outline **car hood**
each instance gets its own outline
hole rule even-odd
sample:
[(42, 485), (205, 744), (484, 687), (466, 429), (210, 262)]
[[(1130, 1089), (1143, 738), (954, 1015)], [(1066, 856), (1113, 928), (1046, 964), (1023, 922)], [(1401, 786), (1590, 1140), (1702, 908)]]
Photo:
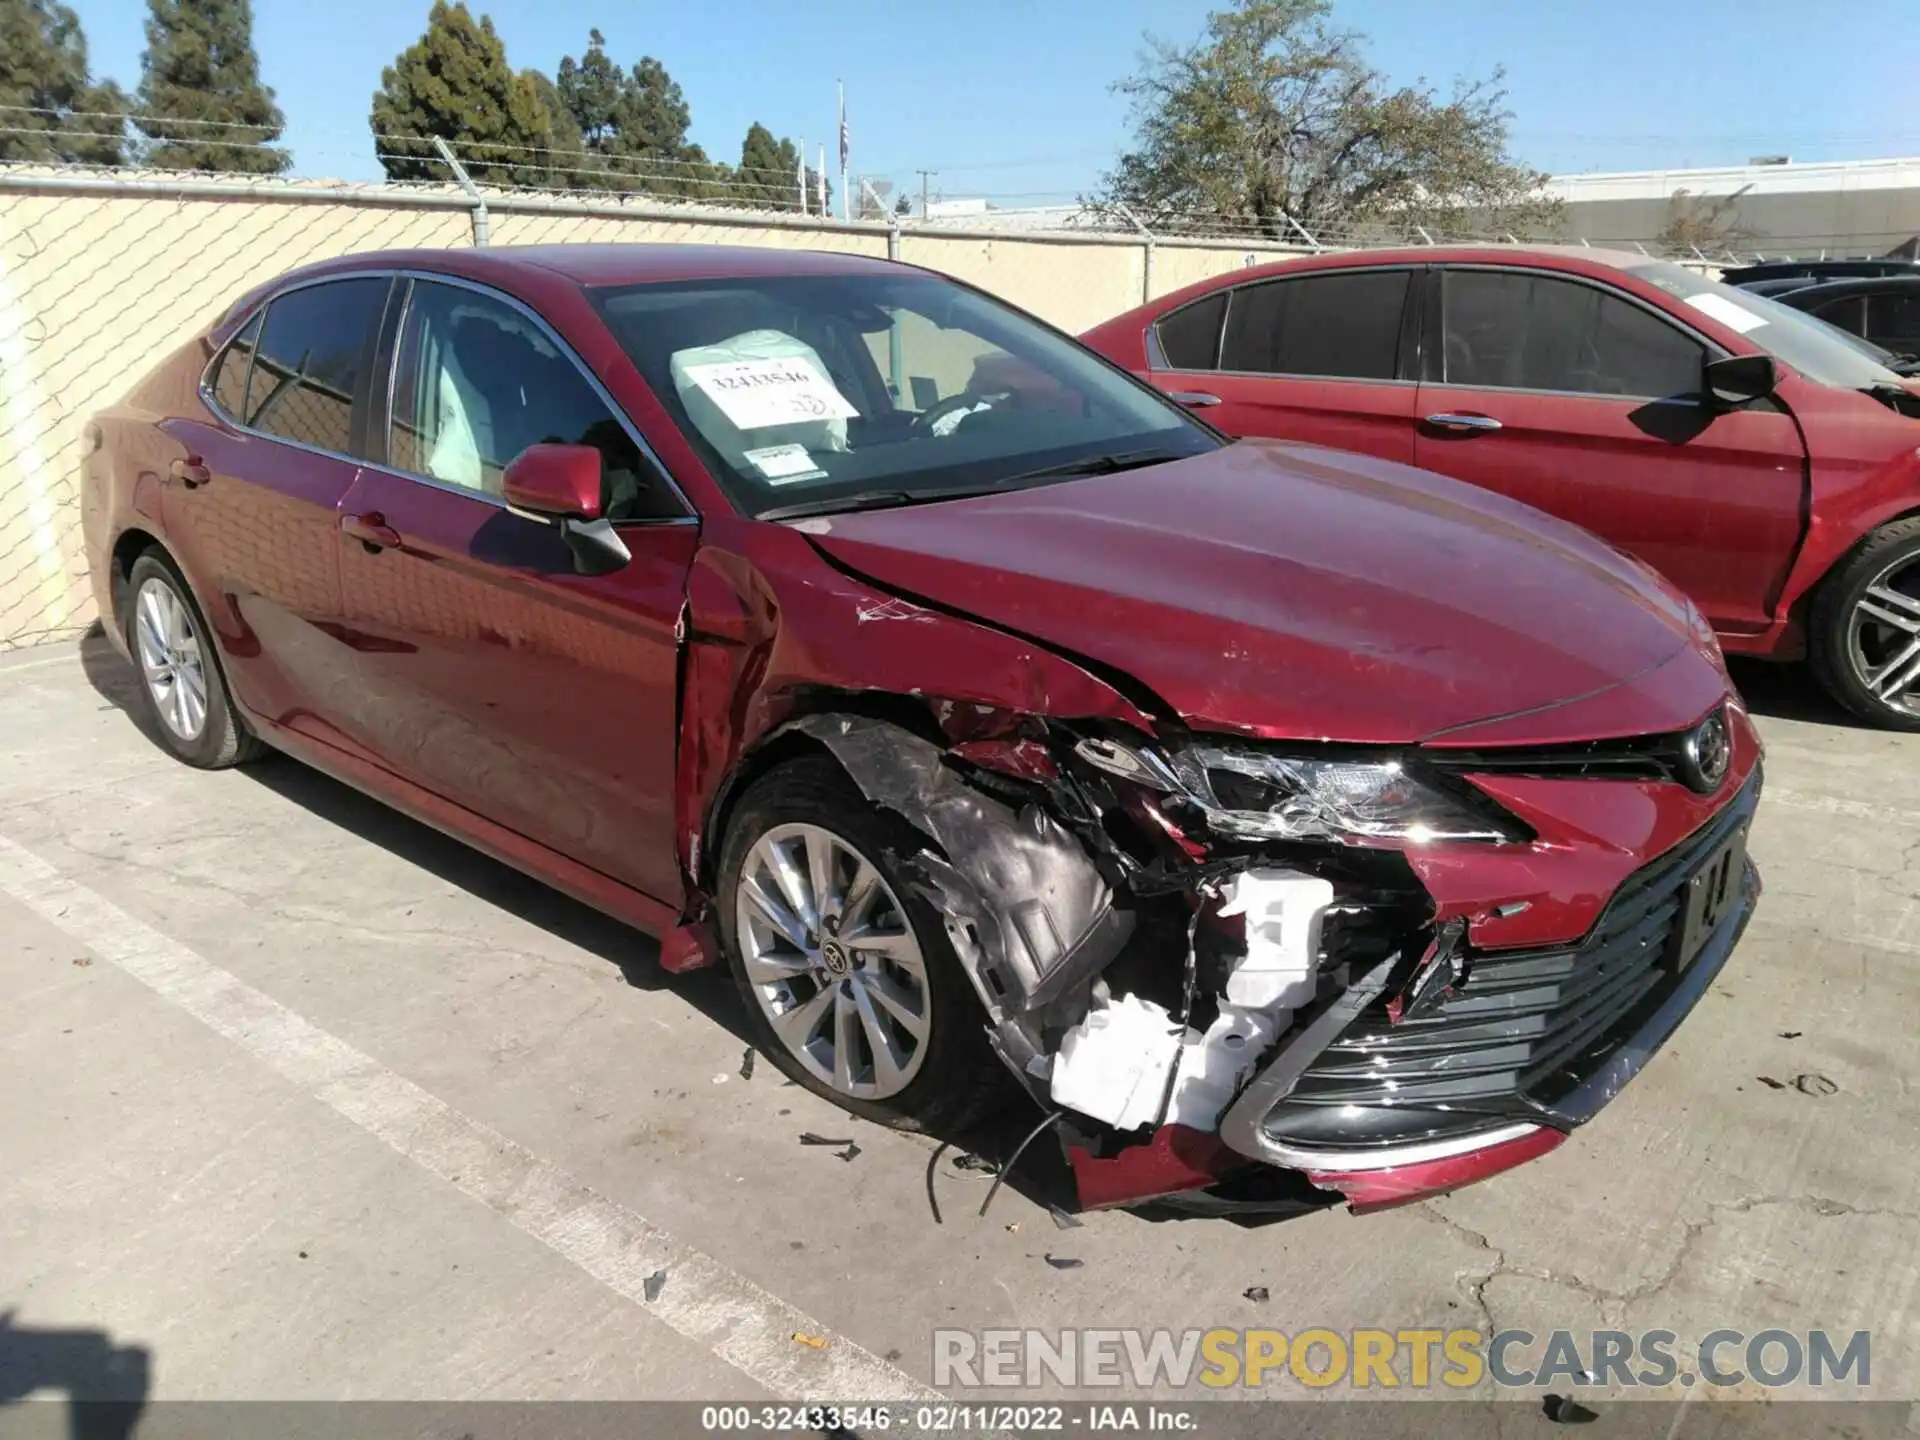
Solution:
[[(814, 519), (801, 525), (828, 559), (904, 596), (1027, 635), (1106, 673), (1123, 672), (1194, 727), (1268, 737), (1405, 744), (1491, 723), (1505, 742), (1655, 731), (1689, 723), (1722, 687), (1714, 662), (1692, 642), (1686, 603), (1648, 570), (1579, 530), (1502, 497), (1408, 466), (1311, 447), (1245, 441), (1183, 461), (997, 495)], [(1649, 695), (1623, 703), (1638, 684)]]

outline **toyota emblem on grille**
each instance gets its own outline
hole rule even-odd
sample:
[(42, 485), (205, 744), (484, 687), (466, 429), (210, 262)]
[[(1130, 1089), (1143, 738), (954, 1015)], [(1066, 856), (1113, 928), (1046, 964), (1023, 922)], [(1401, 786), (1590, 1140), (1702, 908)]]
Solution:
[(1682, 746), (1683, 778), (1689, 787), (1701, 793), (1709, 793), (1718, 787), (1727, 774), (1731, 758), (1731, 741), (1724, 710), (1717, 709), (1686, 735)]

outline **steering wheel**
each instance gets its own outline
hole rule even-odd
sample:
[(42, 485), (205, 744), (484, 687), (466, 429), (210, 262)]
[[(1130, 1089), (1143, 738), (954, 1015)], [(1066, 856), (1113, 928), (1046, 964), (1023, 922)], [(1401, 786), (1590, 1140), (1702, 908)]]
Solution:
[(913, 422), (910, 432), (916, 435), (933, 435), (933, 422), (958, 412), (970, 410), (988, 401), (984, 394), (970, 390), (966, 390), (938, 402), (918, 415)]

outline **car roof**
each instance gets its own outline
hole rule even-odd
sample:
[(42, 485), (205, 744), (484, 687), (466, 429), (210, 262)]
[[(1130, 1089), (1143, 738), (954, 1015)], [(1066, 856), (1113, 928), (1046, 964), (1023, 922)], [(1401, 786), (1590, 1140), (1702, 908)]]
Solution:
[(1327, 250), (1248, 267), (1211, 277), (1137, 307), (1119, 320), (1144, 315), (1159, 316), (1224, 289), (1254, 281), (1319, 270), (1443, 264), (1534, 265), (1592, 276), (1658, 262), (1661, 258), (1636, 252), (1581, 245), (1489, 243), (1477, 245), (1411, 246), (1362, 250)]
[(413, 269), (502, 282), (557, 277), (583, 287), (673, 282), (678, 280), (803, 275), (876, 273), (900, 267), (876, 258), (815, 250), (691, 244), (569, 244), (469, 249), (418, 249), (363, 252), (307, 266), (276, 279), (276, 285), (298, 277), (366, 269)]
[(1920, 289), (1920, 274), (1912, 275), (1886, 275), (1842, 278), (1814, 282), (1787, 292), (1796, 300), (1815, 300), (1838, 297), (1858, 293), (1913, 290)]

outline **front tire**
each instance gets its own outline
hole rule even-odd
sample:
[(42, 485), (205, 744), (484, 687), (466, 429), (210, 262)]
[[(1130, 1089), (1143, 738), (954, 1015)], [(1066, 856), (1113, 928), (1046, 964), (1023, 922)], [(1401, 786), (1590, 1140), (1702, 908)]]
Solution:
[(927, 1130), (964, 1125), (1010, 1091), (1003, 1068), (984, 1039), (986, 1016), (934, 910), (907, 882), (898, 861), (928, 844), (902, 818), (871, 805), (830, 758), (811, 756), (782, 765), (759, 779), (741, 796), (722, 847), (716, 908), (723, 942), (753, 1041), (789, 1078), (854, 1113), (898, 1129)]
[(1888, 524), (1875, 531), (1825, 579), (1816, 595), (1809, 619), (1809, 649), (1812, 668), (1826, 690), (1848, 710), (1880, 728), (1920, 732), (1920, 516)]
[(158, 551), (149, 550), (137, 558), (128, 573), (125, 636), (137, 670), (140, 711), (149, 728), (173, 756), (200, 769), (221, 769), (255, 758), (264, 748), (243, 727), (233, 709), (209, 632), (189, 588), (177, 571)]

